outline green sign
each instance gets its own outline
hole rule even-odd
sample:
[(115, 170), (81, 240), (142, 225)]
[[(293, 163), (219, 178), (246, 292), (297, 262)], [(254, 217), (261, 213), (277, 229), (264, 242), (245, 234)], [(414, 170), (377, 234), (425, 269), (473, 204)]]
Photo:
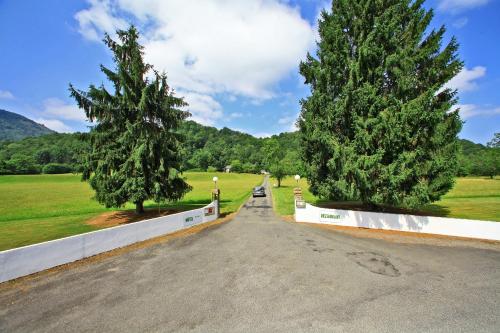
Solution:
[(339, 220), (343, 217), (339, 214), (337, 214), (329, 212), (321, 212), (320, 215), (320, 221), (323, 222), (332, 222), (332, 220)]

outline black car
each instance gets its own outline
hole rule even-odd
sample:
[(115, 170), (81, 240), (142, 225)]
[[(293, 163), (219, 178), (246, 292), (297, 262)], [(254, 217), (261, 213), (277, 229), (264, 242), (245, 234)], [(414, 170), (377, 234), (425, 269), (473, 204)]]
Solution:
[(266, 197), (265, 188), (262, 186), (258, 186), (253, 189), (253, 197)]

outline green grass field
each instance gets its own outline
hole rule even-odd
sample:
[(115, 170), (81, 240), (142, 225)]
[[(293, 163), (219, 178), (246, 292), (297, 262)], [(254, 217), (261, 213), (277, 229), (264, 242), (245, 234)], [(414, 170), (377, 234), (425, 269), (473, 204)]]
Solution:
[[(107, 209), (92, 199), (93, 193), (88, 184), (80, 181), (80, 175), (65, 174), (65, 175), (0, 176), (0, 250), (4, 250), (95, 230), (100, 227), (89, 225), (85, 222), (105, 212), (112, 211), (117, 209)], [(211, 201), (211, 191), (214, 186), (212, 179), (216, 174), (219, 179), (218, 186), (221, 190), (221, 213), (229, 213), (235, 211), (251, 193), (252, 187), (261, 183), (263, 179), (261, 175), (190, 172), (184, 174), (189, 184), (193, 186), (193, 190), (186, 195), (183, 200), (177, 203), (161, 206), (179, 210), (194, 209), (205, 205)], [(146, 202), (144, 207), (149, 208), (158, 207), (155, 202)], [(122, 210), (133, 209), (133, 205), (128, 203)]]
[[(439, 201), (424, 207), (418, 211), (412, 213), (448, 217), (496, 221), (500, 221), (500, 176), (494, 179), (474, 177), (467, 177), (465, 178), (457, 178), (454, 188)], [(295, 181), (292, 177), (288, 177), (282, 183), (282, 188), (273, 188), (273, 198), (277, 213), (281, 215), (293, 215), (294, 209), (293, 189), (296, 185)], [(336, 206), (340, 208), (346, 204), (343, 203), (334, 203), (322, 201), (317, 198), (309, 192), (306, 179), (300, 179), (300, 185), (303, 190), (303, 197), (309, 203), (321, 206)], [(348, 206), (357, 205), (348, 202)], [(276, 183), (273, 179), (272, 183)]]

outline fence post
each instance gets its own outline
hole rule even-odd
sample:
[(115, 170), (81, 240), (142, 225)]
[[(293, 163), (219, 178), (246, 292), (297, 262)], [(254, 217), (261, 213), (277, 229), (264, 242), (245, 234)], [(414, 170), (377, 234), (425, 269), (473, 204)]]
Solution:
[(216, 212), (218, 218), (220, 215), (220, 189), (214, 189), (212, 192), (212, 201), (216, 201)]

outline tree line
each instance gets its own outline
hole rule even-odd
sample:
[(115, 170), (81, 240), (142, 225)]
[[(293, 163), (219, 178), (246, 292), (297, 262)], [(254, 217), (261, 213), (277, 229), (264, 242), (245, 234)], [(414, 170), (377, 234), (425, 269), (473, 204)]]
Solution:
[[(292, 175), (296, 174), (305, 175), (304, 167), (300, 157), (300, 138), (298, 132), (281, 133), (270, 138), (259, 138), (227, 128), (219, 129), (202, 125), (192, 121), (184, 121), (177, 132), (184, 138), (184, 143), (181, 149), (181, 171), (224, 171), (226, 166), (231, 166), (231, 172), (246, 173), (260, 173), (263, 169), (277, 175)], [(31, 137), (16, 141), (0, 141), (0, 174), (34, 174), (77, 173), (82, 172), (82, 163), (81, 158), (90, 148), (84, 139), (85, 133), (63, 134), (56, 133), (37, 137)], [(492, 176), (500, 174), (500, 141), (492, 139), (486, 146), (464, 139), (459, 140), (460, 148), (457, 176)], [(495, 138), (499, 137), (500, 133), (496, 133)]]
[[(256, 138), (251, 135), (226, 128), (220, 129), (201, 125), (193, 121), (184, 121), (177, 131), (184, 143), (180, 149), (180, 171), (225, 171), (226, 167), (231, 166), (231, 172), (242, 173), (259, 173), (263, 170), (269, 171), (279, 164), (286, 167), (286, 174), (300, 173), (301, 167), (298, 148), (299, 140), (297, 133), (282, 133), (271, 138)], [(37, 137), (31, 137), (16, 141), (0, 141), (0, 174), (4, 174), (77, 173), (82, 172), (82, 158), (90, 149), (85, 133), (61, 134), (56, 133)]]

